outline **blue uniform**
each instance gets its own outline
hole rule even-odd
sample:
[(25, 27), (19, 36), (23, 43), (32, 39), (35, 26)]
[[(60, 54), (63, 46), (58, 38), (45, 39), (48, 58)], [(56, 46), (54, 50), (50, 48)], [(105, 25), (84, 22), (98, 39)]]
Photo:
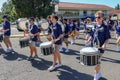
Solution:
[[(52, 30), (53, 32), (52, 33), (53, 35), (53, 39), (57, 39), (62, 33), (62, 29), (60, 24), (56, 23), (55, 27), (53, 24), (52, 26)], [(58, 40), (55, 44), (60, 45), (62, 44), (62, 39)]]
[[(94, 39), (96, 34), (98, 39), (99, 45), (99, 47), (103, 47), (102, 46), (108, 38), (109, 39), (110, 39), (110, 35), (109, 28), (104, 24), (102, 24), (102, 25), (98, 27), (99, 26), (95, 25), (95, 30), (91, 31), (91, 35)], [(104, 50), (100, 49), (100, 53), (104, 53)], [(96, 39), (95, 40), (96, 42)]]
[[(38, 33), (38, 27), (37, 26), (33, 24), (34, 25), (30, 25), (30, 33), (33, 34), (34, 34)], [(31, 40), (37, 42), (38, 40), (37, 36), (33, 36), (35, 37), (31, 38)]]
[(86, 30), (86, 29), (87, 25), (86, 27), (87, 23), (83, 23), (85, 24), (83, 25), (85, 30)]
[(112, 26), (109, 25), (114, 25), (114, 21), (113, 20), (109, 20), (107, 23), (110, 31), (111, 29), (112, 31)]
[(79, 31), (80, 29), (80, 23), (77, 23), (76, 26), (76, 30)]
[(76, 27), (74, 23), (70, 23), (69, 26), (70, 32), (74, 31)]
[(115, 27), (116, 31), (116, 34), (120, 35), (120, 26), (119, 25)]
[[(65, 24), (65, 28), (64, 35), (65, 33), (64, 38), (68, 38), (69, 37), (67, 33), (70, 32), (69, 25), (67, 24)], [(67, 35), (66, 36), (66, 34), (67, 34)]]
[(9, 31), (5, 32), (4, 35), (6, 36), (10, 36), (11, 34), (10, 22), (9, 21), (5, 21), (3, 24), (3, 29), (5, 30), (9, 29)]

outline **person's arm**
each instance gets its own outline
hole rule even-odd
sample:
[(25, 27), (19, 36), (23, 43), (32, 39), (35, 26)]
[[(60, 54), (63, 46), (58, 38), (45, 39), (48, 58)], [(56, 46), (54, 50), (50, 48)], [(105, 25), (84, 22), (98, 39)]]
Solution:
[(27, 29), (25, 30), (24, 31), (24, 36), (27, 36), (25, 35), (29, 33), (28, 30), (29, 29)]
[(102, 44), (102, 49), (105, 50), (106, 48), (107, 43), (108, 44), (110, 38), (110, 34), (109, 29), (106, 25), (106, 28), (104, 32), (105, 34), (105, 41), (103, 45)]
[(62, 37), (62, 35), (61, 33), (57, 39), (54, 39), (54, 43), (55, 42), (59, 41)]
[(108, 44), (109, 39), (107, 39), (102, 46), (102, 49), (105, 50), (106, 48), (107, 43)]
[(1, 32), (6, 32), (10, 30), (11, 29), (5, 29), (7, 30), (2, 29)]
[(91, 36), (87, 39), (89, 40), (85, 40), (85, 44), (87, 44), (92, 40), (92, 36)]

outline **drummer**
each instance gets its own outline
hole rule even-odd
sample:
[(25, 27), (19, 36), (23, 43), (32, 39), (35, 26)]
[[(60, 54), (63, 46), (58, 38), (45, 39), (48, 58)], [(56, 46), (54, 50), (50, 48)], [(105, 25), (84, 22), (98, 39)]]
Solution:
[[(30, 26), (29, 31), (29, 35), (31, 42), (29, 47), (30, 49), (30, 55), (28, 60), (33, 60), (31, 59), (38, 58), (36, 45), (35, 44), (38, 40), (38, 34), (39, 36), (38, 28), (34, 23), (34, 18), (32, 16), (29, 20)], [(35, 54), (34, 58), (33, 57), (32, 58), (33, 54)]]
[[(52, 24), (53, 22), (52, 29), (52, 34), (53, 38), (54, 48), (55, 49), (54, 52), (53, 58), (53, 62), (52, 66), (49, 67), (48, 70), (51, 71), (58, 67), (62, 66), (61, 61), (61, 56), (59, 50), (60, 46), (62, 43), (62, 38), (61, 40), (62, 36), (62, 30), (61, 26), (57, 23), (58, 19), (58, 17), (57, 16), (53, 16), (52, 19)], [(58, 59), (58, 64), (56, 64), (56, 63)]]
[(4, 32), (4, 36), (3, 40), (7, 48), (6, 52), (10, 52), (13, 51), (12, 45), (10, 39), (11, 32), (10, 23), (8, 20), (8, 18), (5, 14), (2, 18), (4, 22), (3, 23), (3, 29), (0, 30), (0, 32)]
[[(97, 36), (98, 35), (97, 37), (99, 45), (97, 46), (101, 47), (99, 49), (100, 53), (99, 64), (95, 67), (95, 71), (94, 80), (98, 80), (102, 77), (101, 68), (101, 64), (100, 66), (101, 59), (105, 49), (106, 49), (106, 45), (108, 42), (108, 41), (110, 38), (109, 28), (105, 25), (103, 21), (104, 19), (104, 13), (101, 11), (97, 11), (99, 12), (96, 12), (95, 16), (96, 24), (94, 28), (96, 29), (93, 31), (91, 31), (91, 35), (87, 41), (86, 43), (87, 43), (92, 40), (94, 40), (92, 39), (96, 37), (94, 36), (96, 32), (97, 31), (98, 31), (97, 34), (98, 32)], [(96, 30), (97, 28), (98, 30)]]
[(49, 24), (48, 31), (48, 36), (47, 37), (48, 41), (51, 41), (52, 40), (51, 37), (52, 30), (51, 27), (53, 24), (51, 20), (51, 16), (49, 15), (47, 18)]
[(70, 19), (69, 22), (70, 31), (71, 35), (71, 44), (73, 45), (75, 42), (75, 27), (76, 27), (73, 20)]
[[(66, 48), (65, 52), (68, 53), (69, 51), (69, 44), (68, 40), (70, 32), (69, 25), (67, 23), (67, 19), (64, 19), (63, 21), (64, 27), (65, 31), (64, 29), (63, 35), (63, 39), (62, 39), (65, 44), (66, 44)], [(63, 51), (63, 49), (61, 47), (59, 51)]]
[[(85, 36), (86, 41), (90, 36), (90, 32), (91, 30), (87, 27), (89, 27), (88, 24), (89, 26), (92, 22), (91, 18), (87, 18), (86, 21), (87, 21), (85, 25), (84, 23)], [(92, 45), (89, 45), (92, 43), (90, 42), (87, 44), (84, 45), (88, 47)]]
[(120, 21), (118, 21), (118, 25), (116, 27), (116, 36), (117, 42), (116, 40), (117, 46), (117, 51), (120, 52)]

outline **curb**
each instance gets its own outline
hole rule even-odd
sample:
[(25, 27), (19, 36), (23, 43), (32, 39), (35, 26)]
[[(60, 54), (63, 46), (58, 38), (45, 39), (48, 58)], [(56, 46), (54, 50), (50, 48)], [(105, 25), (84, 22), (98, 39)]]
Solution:
[[(23, 38), (25, 36), (23, 35), (11, 35), (10, 38)], [(40, 34), (40, 36), (47, 36), (49, 34)]]

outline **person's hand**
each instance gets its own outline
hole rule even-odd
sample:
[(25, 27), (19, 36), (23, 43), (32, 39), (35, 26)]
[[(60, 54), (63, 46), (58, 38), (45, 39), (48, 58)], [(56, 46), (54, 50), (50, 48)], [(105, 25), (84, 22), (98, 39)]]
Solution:
[(48, 41), (51, 41), (52, 40), (52, 36), (50, 35), (47, 36)]
[(106, 45), (102, 45), (101, 49), (102, 47), (102, 50), (104, 50), (106, 49)]
[(88, 44), (90, 42), (86, 40), (85, 39), (85, 44)]
[(53, 41), (55, 44), (58, 40), (59, 39), (54, 39)]
[(35, 36), (33, 34), (29, 34), (29, 37), (32, 38)]

